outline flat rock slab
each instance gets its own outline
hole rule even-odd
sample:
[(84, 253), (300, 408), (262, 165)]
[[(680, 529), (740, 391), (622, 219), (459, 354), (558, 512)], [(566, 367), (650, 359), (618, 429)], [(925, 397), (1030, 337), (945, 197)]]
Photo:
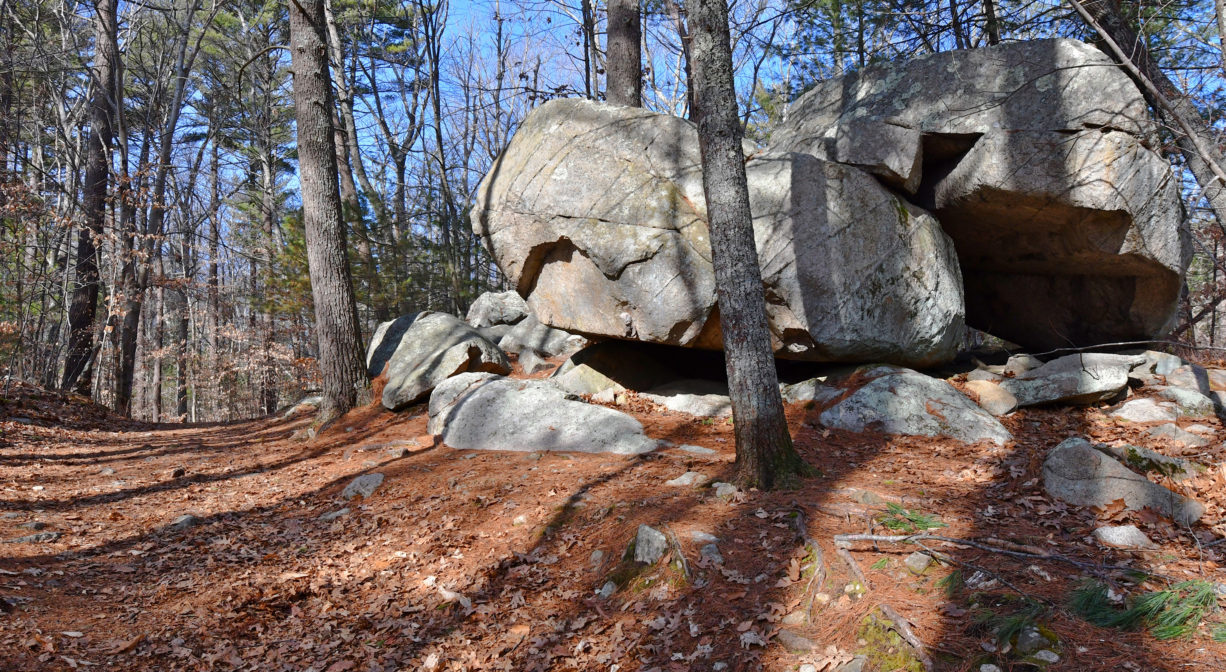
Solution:
[(1124, 525), (1122, 526), (1105, 526), (1095, 529), (1092, 535), (1102, 545), (1115, 548), (1125, 548), (1156, 549), (1157, 545), (1143, 532), (1134, 525)]
[(673, 411), (700, 417), (727, 417), (732, 415), (732, 408), (726, 384), (701, 380), (682, 380), (640, 394), (639, 396)]
[(460, 373), (477, 371), (504, 374), (510, 372), (511, 367), (505, 353), (470, 326), (451, 315), (443, 313), (422, 312), (417, 314), (401, 335), (399, 343), (387, 362), (387, 380), (382, 397), (382, 406), (395, 411), (422, 400), (443, 380)]
[(1002, 416), (1012, 412), (1018, 407), (1018, 401), (1014, 395), (995, 382), (984, 380), (969, 380), (966, 384), (967, 389), (972, 392), (979, 406), (994, 416)]
[(654, 450), (659, 442), (646, 436), (641, 424), (631, 416), (612, 409), (575, 400), (549, 382), (537, 380), (519, 380), (486, 373), (465, 373), (451, 378), (436, 388), (430, 399), (428, 431), (441, 436), (443, 443), (457, 449), (523, 451), (567, 451), (593, 453), (639, 454)]
[(371, 496), (384, 481), (384, 475), (380, 473), (363, 474), (355, 478), (345, 487), (341, 493), (341, 497), (347, 500), (360, 496), (365, 499)]
[(1132, 399), (1123, 404), (1116, 410), (1110, 413), (1110, 416), (1132, 422), (1144, 423), (1153, 422), (1172, 422), (1176, 420), (1179, 414), (1176, 405), (1172, 403), (1159, 402), (1149, 398)]
[(1050, 495), (1068, 503), (1080, 506), (1105, 507), (1120, 499), (1129, 510), (1151, 509), (1182, 524), (1193, 524), (1204, 514), (1204, 506), (1194, 500), (1184, 497), (1150, 481), (1143, 476), (1132, 471), (1082, 438), (1074, 437), (1064, 441), (1050, 451), (1043, 465), (1044, 486)]
[(1145, 363), (1145, 357), (1096, 353), (1084, 353), (1064, 356), (1010, 379), (1003, 380), (999, 385), (1017, 398), (1019, 407), (1025, 407), (1046, 404), (1088, 405), (1110, 400), (1119, 395), (1128, 384), (1129, 372)]
[(1013, 437), (999, 421), (946, 382), (910, 370), (882, 367), (880, 375), (819, 415), (821, 423), (828, 427), (858, 432), (868, 430), (902, 435), (947, 436), (968, 443), (985, 440), (1002, 445)]
[(1146, 429), (1146, 432), (1151, 436), (1171, 439), (1182, 444), (1187, 447), (1202, 447), (1209, 444), (1209, 440), (1192, 432), (1186, 430), (1173, 423), (1168, 423)]

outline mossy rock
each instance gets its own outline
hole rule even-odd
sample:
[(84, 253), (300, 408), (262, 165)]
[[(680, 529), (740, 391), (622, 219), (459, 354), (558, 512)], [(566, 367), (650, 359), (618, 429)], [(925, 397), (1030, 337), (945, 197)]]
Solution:
[(893, 628), (892, 623), (877, 609), (862, 618), (857, 636), (866, 643), (855, 652), (868, 658), (870, 669), (912, 672), (924, 672), (924, 667), (911, 648)]

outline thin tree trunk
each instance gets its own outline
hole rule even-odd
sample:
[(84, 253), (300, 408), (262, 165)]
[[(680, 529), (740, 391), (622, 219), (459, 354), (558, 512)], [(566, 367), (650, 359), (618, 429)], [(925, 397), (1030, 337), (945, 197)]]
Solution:
[(86, 396), (92, 396), (92, 361), (94, 354), (94, 326), (100, 279), (97, 261), (97, 243), (101, 238), (105, 223), (107, 188), (115, 109), (115, 80), (119, 59), (117, 44), (117, 0), (97, 0), (95, 22), (96, 64), (93, 76), (93, 92), (90, 105), (91, 127), (84, 184), (84, 226), (79, 230), (75, 275), (75, 284), (69, 310), (69, 343), (61, 389), (72, 389)]
[(319, 415), (325, 422), (355, 406), (359, 386), (365, 383), (356, 306), (346, 248), (344, 223), (342, 219), (333, 131), (331, 123), (333, 104), (327, 54), (323, 0), (291, 1), (289, 9), (294, 98), (297, 128), (300, 179), (309, 270), (314, 303), (324, 401)]
[(177, 332), (175, 345), (176, 361), (176, 414), (178, 422), (186, 422), (188, 415), (188, 355), (188, 344), (190, 325), (190, 309), (186, 293), (180, 290), (181, 302), (177, 323)]
[(809, 470), (794, 449), (786, 422), (770, 342), (761, 277), (752, 226), (742, 144), (742, 133), (735, 92), (726, 0), (698, 0), (691, 5), (692, 46), (695, 98), (700, 112), (697, 121), (718, 302), (735, 431), (737, 478), (746, 485), (769, 489)]
[[(1001, 41), (1000, 26), (997, 18), (995, 6), (995, 0), (983, 0), (985, 16), (985, 30), (987, 37), (988, 45), (998, 45)], [(1224, 0), (1216, 0), (1220, 3)]]
[(606, 98), (609, 103), (632, 107), (640, 107), (642, 96), (642, 68), (640, 7), (638, 0), (608, 0), (607, 72)]
[(694, 81), (692, 68), (691, 39), (681, 8), (677, 5), (676, 0), (664, 0), (665, 10), (673, 22), (681, 47), (686, 84), (688, 113), (690, 119), (696, 119), (698, 114), (696, 105)]

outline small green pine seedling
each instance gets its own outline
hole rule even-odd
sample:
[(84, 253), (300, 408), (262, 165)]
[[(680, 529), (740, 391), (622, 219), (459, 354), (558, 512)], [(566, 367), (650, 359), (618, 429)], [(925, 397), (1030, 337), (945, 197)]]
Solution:
[(871, 565), (869, 569), (877, 570), (881, 570), (885, 569), (888, 565), (888, 558), (883, 557)]

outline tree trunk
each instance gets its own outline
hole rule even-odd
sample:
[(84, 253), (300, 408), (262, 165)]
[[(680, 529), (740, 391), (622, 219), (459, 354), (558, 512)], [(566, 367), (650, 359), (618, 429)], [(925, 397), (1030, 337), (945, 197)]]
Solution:
[(770, 342), (760, 270), (753, 234), (738, 109), (735, 93), (726, 0), (698, 0), (691, 5), (692, 54), (698, 129), (718, 302), (735, 431), (737, 476), (743, 485), (769, 488), (788, 482), (793, 477), (810, 471), (794, 449), (786, 422)]
[(985, 16), (985, 31), (989, 45), (998, 45), (1001, 41), (1000, 27), (995, 8), (995, 0), (983, 0)]
[(176, 361), (176, 413), (178, 422), (182, 423), (187, 421), (188, 415), (188, 379), (187, 375), (188, 359), (188, 344), (190, 325), (190, 308), (186, 292), (180, 292), (181, 301), (177, 324), (177, 332), (175, 345)]
[(91, 130), (88, 144), (83, 206), (85, 222), (79, 233), (75, 273), (75, 283), (69, 311), (69, 343), (61, 389), (72, 389), (86, 396), (91, 396), (94, 343), (93, 331), (100, 283), (96, 244), (101, 238), (105, 223), (107, 188), (115, 109), (115, 79), (119, 58), (117, 46), (117, 0), (97, 0), (95, 23), (96, 63), (93, 75), (93, 92), (90, 104)]
[(641, 107), (642, 87), (640, 7), (638, 0), (609, 0), (608, 10), (607, 65), (606, 100), (613, 104), (634, 107)]
[(300, 180), (309, 272), (314, 303), (323, 397), (320, 418), (326, 421), (346, 412), (356, 404), (358, 387), (365, 383), (356, 306), (346, 249), (345, 232), (340, 203), (334, 137), (331, 121), (333, 104), (328, 66), (323, 0), (305, 0), (290, 3), (289, 9), (294, 98), (297, 129)]
[(1163, 120), (1175, 135), (1177, 145), (1222, 230), (1226, 232), (1226, 175), (1223, 171), (1223, 154), (1213, 139), (1213, 134), (1196, 107), (1161, 70), (1151, 56), (1145, 43), (1123, 16), (1114, 0), (1068, 0), (1090, 26), (1099, 32), (1110, 48), (1109, 53), (1126, 68), (1153, 102)]

